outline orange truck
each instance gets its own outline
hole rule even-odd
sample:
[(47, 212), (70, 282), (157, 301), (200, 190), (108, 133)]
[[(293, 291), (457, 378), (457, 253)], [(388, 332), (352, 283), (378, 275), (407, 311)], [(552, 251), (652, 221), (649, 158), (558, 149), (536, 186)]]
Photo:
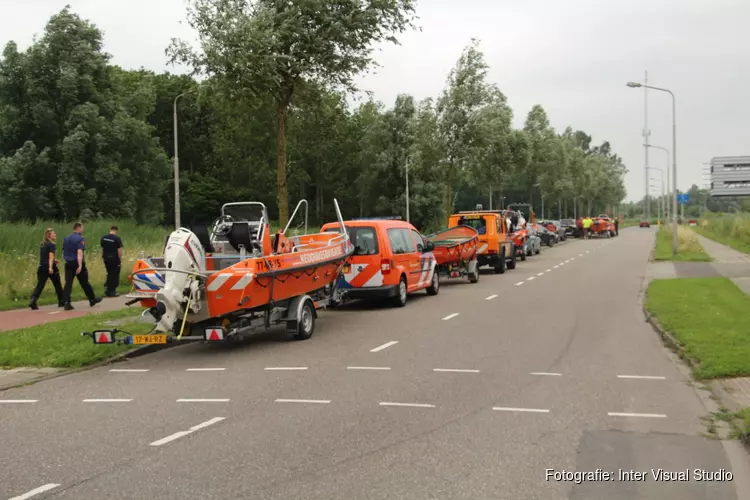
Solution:
[(479, 267), (486, 266), (492, 267), (497, 274), (503, 274), (506, 269), (515, 269), (517, 253), (514, 244), (509, 235), (507, 226), (503, 211), (497, 210), (484, 210), (480, 209), (472, 211), (461, 211), (451, 215), (448, 221), (449, 228), (460, 226), (470, 226), (478, 232), (478, 240), (477, 259)]

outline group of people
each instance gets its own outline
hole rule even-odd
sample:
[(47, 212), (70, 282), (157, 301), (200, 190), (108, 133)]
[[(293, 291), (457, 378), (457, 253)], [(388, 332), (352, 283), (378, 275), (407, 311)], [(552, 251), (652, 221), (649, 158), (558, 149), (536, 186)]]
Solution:
[[(590, 229), (593, 224), (593, 220), (589, 215), (581, 219), (581, 223), (582, 235), (583, 239), (590, 239)], [(619, 235), (619, 217), (615, 217), (613, 220), (615, 227), (615, 234)]]
[[(41, 244), (36, 286), (33, 292), (29, 306), (33, 310), (39, 309), (37, 303), (48, 279), (53, 283), (58, 300), (58, 307), (63, 307), (66, 311), (75, 309), (71, 303), (71, 296), (74, 279), (77, 279), (92, 307), (101, 302), (103, 298), (97, 297), (89, 281), (85, 258), (86, 245), (83, 234), (84, 228), (82, 222), (75, 222), (73, 226), (73, 232), (63, 239), (63, 252), (65, 285), (61, 283), (58, 261), (55, 257), (57, 246), (56, 231), (52, 228), (45, 229)], [(109, 233), (101, 237), (102, 256), (107, 273), (105, 292), (105, 297), (118, 297), (116, 290), (119, 283), (123, 248), (122, 241), (118, 235), (118, 226), (111, 226)]]

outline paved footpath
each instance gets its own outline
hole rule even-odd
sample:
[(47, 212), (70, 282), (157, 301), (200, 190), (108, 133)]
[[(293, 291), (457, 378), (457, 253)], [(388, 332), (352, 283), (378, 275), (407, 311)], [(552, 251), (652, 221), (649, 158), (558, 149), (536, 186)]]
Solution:
[(750, 255), (736, 250), (726, 245), (717, 242), (701, 235), (696, 234), (701, 244), (705, 250), (714, 260), (711, 264), (716, 271), (721, 275), (730, 278), (740, 288), (750, 295)]
[(62, 308), (55, 305), (40, 306), (38, 310), (34, 311), (29, 308), (4, 311), (0, 311), (0, 332), (44, 324), (46, 323), (84, 316), (88, 314), (107, 311), (115, 311), (127, 307), (125, 303), (128, 299), (124, 298), (124, 294), (119, 297), (113, 298), (103, 298), (102, 302), (92, 307), (87, 300), (75, 302), (72, 304), (75, 309), (72, 311), (66, 311)]
[[(639, 297), (655, 231), (622, 230), (619, 237), (607, 240), (574, 241), (545, 250), (502, 275), (483, 274), (479, 282), (443, 282), (438, 296), (414, 295), (403, 309), (354, 303), (319, 314), (315, 336), (306, 342), (284, 341), (283, 328), (235, 345), (192, 344), (0, 393), (1, 497), (109, 500), (142, 499), (303, 499), (640, 500), (742, 500), (750, 497), (739, 489), (749, 463), (734, 445), (703, 437), (707, 405), (643, 318)], [(651, 471), (690, 471), (688, 481), (656, 481)], [(698, 481), (694, 469), (725, 479), (731, 471), (734, 481)], [(640, 480), (625, 480), (620, 471), (646, 473)], [(591, 473), (586, 481), (574, 481), (574, 472)]]

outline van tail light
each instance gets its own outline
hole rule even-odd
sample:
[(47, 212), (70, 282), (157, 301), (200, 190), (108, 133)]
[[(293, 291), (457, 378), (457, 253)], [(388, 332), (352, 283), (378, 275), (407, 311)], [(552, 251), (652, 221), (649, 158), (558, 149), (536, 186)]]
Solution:
[(498, 252), (497, 250), (493, 249), (488, 249), (487, 253), (490, 254), (497, 254)]
[(388, 274), (391, 272), (392, 266), (392, 261), (389, 259), (382, 259), (381, 262), (381, 270), (382, 274)]

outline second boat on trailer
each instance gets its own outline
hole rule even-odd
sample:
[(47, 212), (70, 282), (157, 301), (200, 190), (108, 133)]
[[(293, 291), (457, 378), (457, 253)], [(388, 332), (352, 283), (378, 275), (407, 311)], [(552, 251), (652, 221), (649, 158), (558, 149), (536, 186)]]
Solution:
[[(128, 304), (140, 302), (155, 319), (153, 334), (132, 335), (115, 330), (100, 330), (81, 334), (92, 337), (95, 343), (158, 344), (182, 340), (224, 341), (284, 323), (294, 339), (307, 339), (313, 334), (317, 309), (327, 306), (338, 295), (337, 278), (347, 260), (354, 252), (336, 200), (334, 204), (341, 231), (307, 234), (307, 201), (301, 199), (284, 230), (271, 235), (267, 208), (260, 202), (226, 203), (209, 231), (207, 227), (188, 229), (181, 227), (172, 233), (166, 243), (163, 257), (138, 259), (130, 276), (135, 288), (126, 296), (132, 299)], [(297, 236), (288, 235), (290, 224), (304, 206), (304, 234)], [(122, 338), (116, 338), (118, 333), (124, 333)]]

